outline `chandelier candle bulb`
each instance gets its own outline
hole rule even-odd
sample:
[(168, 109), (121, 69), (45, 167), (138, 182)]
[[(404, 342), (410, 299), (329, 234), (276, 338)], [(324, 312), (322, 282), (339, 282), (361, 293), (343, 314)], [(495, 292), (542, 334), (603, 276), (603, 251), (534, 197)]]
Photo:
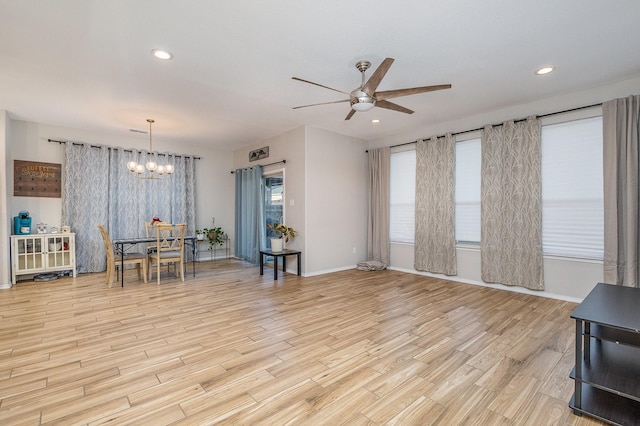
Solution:
[[(173, 173), (174, 169), (173, 165), (158, 165), (155, 161), (155, 157), (152, 144), (152, 125), (155, 121), (152, 119), (147, 119), (149, 126), (149, 161), (144, 164), (140, 164), (135, 161), (130, 161), (127, 163), (127, 167), (131, 174), (137, 173), (139, 179), (163, 179), (165, 174), (169, 175)], [(145, 170), (149, 172), (147, 176), (143, 176)], [(157, 171), (157, 177), (153, 173)]]

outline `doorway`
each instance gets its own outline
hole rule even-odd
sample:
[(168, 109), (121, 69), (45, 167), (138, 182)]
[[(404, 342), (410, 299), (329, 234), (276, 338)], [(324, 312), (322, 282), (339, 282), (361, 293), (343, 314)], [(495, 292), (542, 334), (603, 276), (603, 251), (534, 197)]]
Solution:
[[(265, 197), (264, 201), (265, 205), (265, 216), (266, 224), (280, 223), (284, 223), (284, 176), (283, 171), (278, 171), (264, 176)], [(266, 247), (270, 249), (271, 245), (269, 230), (270, 229), (265, 226)]]

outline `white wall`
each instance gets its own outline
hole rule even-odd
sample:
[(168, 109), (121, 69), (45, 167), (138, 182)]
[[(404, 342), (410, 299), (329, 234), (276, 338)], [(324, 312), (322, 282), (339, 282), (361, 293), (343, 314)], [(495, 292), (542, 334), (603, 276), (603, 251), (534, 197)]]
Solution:
[(565, 259), (554, 257), (545, 257), (543, 261), (545, 288), (543, 292), (530, 290), (518, 287), (510, 287), (497, 284), (487, 284), (481, 280), (480, 248), (464, 247), (456, 248), (458, 271), (458, 275), (450, 277), (438, 274), (433, 274), (416, 271), (414, 267), (414, 246), (410, 244), (391, 243), (391, 268), (402, 271), (457, 281), (541, 296), (556, 298), (578, 302), (584, 298), (597, 282), (603, 282), (603, 271), (602, 262)]
[(355, 267), (359, 261), (367, 259), (367, 165), (366, 142), (362, 140), (319, 129), (307, 127), (307, 166), (306, 181), (307, 207), (307, 241), (306, 254), (308, 275)]
[[(286, 165), (267, 166), (266, 172), (276, 169), (284, 169), (285, 183), (285, 223), (301, 233), (286, 247), (302, 251), (303, 275), (308, 276), (353, 267), (366, 257), (367, 171), (366, 141), (315, 128), (301, 127), (279, 136), (236, 151), (234, 155), (234, 168), (248, 167), (254, 164), (265, 164), (286, 159)], [(251, 163), (247, 159), (250, 151), (268, 145), (270, 153), (269, 158)], [(288, 262), (289, 270), (293, 272), (294, 262)]]
[[(542, 99), (535, 102), (487, 112), (453, 121), (431, 125), (417, 126), (403, 133), (391, 137), (369, 141), (369, 147), (373, 148), (409, 142), (449, 132), (459, 132), (479, 128), (487, 124), (499, 123), (506, 120), (522, 118), (531, 115), (541, 115), (603, 102), (610, 99), (632, 95), (640, 93), (640, 77), (623, 81), (579, 92), (560, 94), (552, 98)], [(544, 270), (545, 292), (532, 292), (521, 288), (482, 283), (480, 276), (480, 254), (477, 248), (459, 247), (457, 251), (458, 261), (458, 275), (449, 279), (523, 292), (576, 301), (583, 299), (596, 283), (603, 281), (603, 271), (602, 262), (591, 262), (549, 257), (544, 257)], [(401, 244), (391, 244), (391, 268), (417, 273), (413, 266), (413, 245)]]
[[(305, 217), (306, 202), (305, 181), (305, 142), (306, 134), (304, 126), (275, 137), (235, 151), (233, 158), (233, 169), (249, 167), (259, 164), (263, 165), (286, 160), (286, 164), (277, 164), (265, 167), (264, 171), (268, 172), (276, 170), (283, 170), (285, 182), (284, 205), (284, 223), (299, 231), (299, 235), (287, 243), (287, 248), (303, 251), (302, 260), (302, 273), (305, 274), (307, 262), (306, 251), (307, 237)], [(253, 162), (249, 162), (249, 151), (259, 148), (269, 146), (269, 157)], [(293, 270), (295, 262), (288, 262), (289, 270)]]
[[(196, 162), (196, 228), (211, 227), (212, 216), (216, 218), (216, 226), (220, 226), (229, 233), (233, 243), (234, 207), (233, 201), (234, 193), (233, 178), (229, 171), (233, 156), (232, 151), (222, 151), (199, 145), (191, 145), (176, 141), (164, 140), (159, 132), (154, 131), (154, 151), (198, 156), (202, 158)], [(10, 120), (7, 179), (9, 188), (13, 188), (13, 160), (19, 160), (58, 163), (64, 164), (64, 145), (48, 142), (48, 139), (59, 140), (68, 140), (103, 145), (140, 149), (148, 149), (149, 145), (148, 135), (134, 134), (117, 135), (66, 128), (37, 123), (14, 120)], [(41, 222), (53, 226), (60, 226), (62, 205), (61, 198), (22, 197), (14, 197), (12, 189), (6, 196), (10, 220), (22, 210), (29, 210), (33, 225)], [(206, 244), (199, 249), (206, 252)]]
[[(7, 177), (8, 173), (0, 173), (0, 200), (3, 200), (0, 204), (0, 223), (5, 225), (0, 226), (0, 289), (11, 287), (9, 241), (10, 230), (12, 225), (12, 220), (9, 216), (6, 200), (9, 189), (9, 183)], [(9, 170), (8, 148), (9, 132), (9, 119), (6, 110), (0, 110), (0, 166), (3, 166), (5, 171)]]

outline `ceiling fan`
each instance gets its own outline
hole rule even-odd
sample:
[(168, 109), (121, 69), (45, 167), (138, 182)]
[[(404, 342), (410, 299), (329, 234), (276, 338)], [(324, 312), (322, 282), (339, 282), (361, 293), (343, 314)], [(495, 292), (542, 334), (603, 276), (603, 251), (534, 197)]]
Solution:
[(317, 86), (348, 95), (350, 99), (299, 106), (292, 108), (294, 109), (337, 103), (350, 102), (351, 110), (344, 120), (349, 120), (357, 111), (362, 112), (367, 111), (377, 106), (383, 108), (410, 114), (414, 113), (414, 111), (394, 103), (387, 101), (389, 99), (421, 93), (452, 88), (451, 84), (427, 86), (376, 92), (378, 86), (395, 60), (392, 58), (385, 58), (369, 79), (365, 83), (365, 72), (371, 67), (370, 61), (362, 60), (356, 63), (355, 66), (360, 72), (362, 77), (362, 81), (361, 85), (350, 93), (296, 77), (292, 77), (292, 79)]

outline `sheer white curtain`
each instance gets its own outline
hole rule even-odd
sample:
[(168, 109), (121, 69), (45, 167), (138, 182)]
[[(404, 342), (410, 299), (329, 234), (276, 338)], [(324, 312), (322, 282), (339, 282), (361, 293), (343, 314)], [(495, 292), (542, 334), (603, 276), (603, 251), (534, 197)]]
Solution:
[(604, 212), (604, 280), (608, 283), (633, 287), (640, 287), (638, 264), (640, 253), (639, 229), (640, 215), (639, 211), (640, 149), (639, 145), (640, 121), (640, 95), (608, 101), (603, 104)]
[(443, 137), (417, 141), (416, 150), (416, 187), (414, 265), (416, 270), (452, 275), (457, 275), (457, 265), (455, 242), (455, 141), (453, 135), (449, 133)]
[(235, 250), (235, 256), (253, 263), (258, 263), (260, 249), (266, 246), (266, 237), (265, 202), (264, 198), (265, 194), (262, 165), (249, 168), (235, 170), (236, 183), (235, 204), (235, 235), (236, 239)]
[(389, 250), (390, 241), (389, 237), (390, 221), (390, 147), (384, 147), (382, 148), (369, 150), (368, 154), (369, 168), (369, 198), (368, 221), (367, 225), (368, 235), (367, 241), (368, 249), (368, 260), (375, 260), (389, 266)]
[(509, 121), (500, 126), (486, 126), (482, 133), (481, 198), (481, 261), (482, 279), (486, 282), (525, 287), (534, 290), (543, 290), (542, 223), (541, 178), (541, 132), (540, 121), (535, 117), (530, 117), (526, 120), (519, 122)]
[(126, 165), (129, 160), (146, 161), (149, 152), (133, 152), (119, 148), (67, 142), (65, 146), (65, 163), (63, 172), (62, 221), (76, 233), (76, 255), (78, 272), (102, 272), (106, 267), (103, 243), (97, 225), (104, 223), (112, 239), (145, 236), (144, 222), (156, 217), (168, 222), (187, 224), (187, 234), (193, 235), (195, 231), (195, 158), (190, 156), (178, 156), (166, 154), (156, 154), (157, 162), (174, 164), (174, 173), (168, 178), (156, 180), (138, 179), (130, 174)]

